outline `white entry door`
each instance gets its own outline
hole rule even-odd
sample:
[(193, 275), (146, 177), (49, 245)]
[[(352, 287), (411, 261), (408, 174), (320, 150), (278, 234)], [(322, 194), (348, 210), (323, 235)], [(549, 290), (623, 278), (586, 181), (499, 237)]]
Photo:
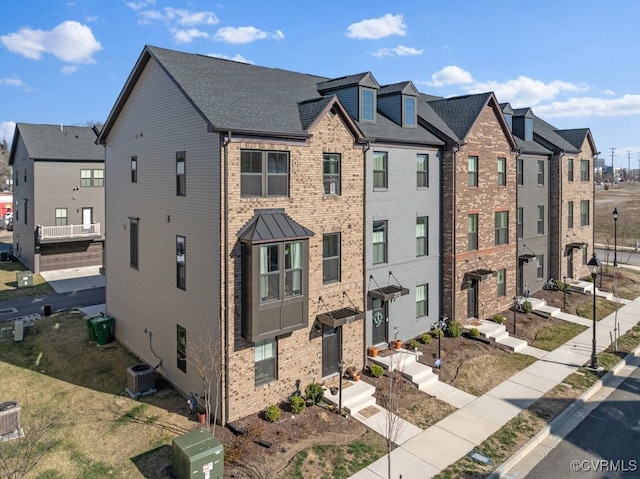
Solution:
[(92, 223), (93, 223), (92, 212), (93, 208), (89, 207), (87, 208), (82, 208), (82, 213), (83, 229), (88, 229), (90, 228)]

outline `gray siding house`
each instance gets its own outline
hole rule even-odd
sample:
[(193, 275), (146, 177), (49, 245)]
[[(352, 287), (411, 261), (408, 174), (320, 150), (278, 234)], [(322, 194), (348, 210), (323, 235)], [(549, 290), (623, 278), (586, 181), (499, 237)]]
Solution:
[(96, 132), (90, 127), (17, 123), (8, 163), (13, 167), (14, 189), (14, 217), (13, 254), (34, 272), (88, 266), (102, 265), (103, 255), (105, 210), (104, 205), (104, 147), (96, 145)]

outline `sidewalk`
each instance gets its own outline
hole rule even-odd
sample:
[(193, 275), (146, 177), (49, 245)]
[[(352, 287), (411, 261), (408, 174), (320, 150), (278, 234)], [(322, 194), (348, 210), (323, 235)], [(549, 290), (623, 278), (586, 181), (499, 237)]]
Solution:
[[(545, 354), (540, 359), (483, 395), (475, 399), (429, 428), (414, 435), (391, 452), (391, 469), (392, 477), (429, 479), (464, 456), (551, 389), (562, 382), (565, 378), (590, 361), (592, 346), (592, 321), (586, 330), (555, 350)], [(617, 315), (619, 334), (623, 334), (637, 324), (640, 317), (640, 298), (620, 306)], [(601, 352), (609, 346), (611, 334), (615, 328), (616, 312), (597, 322), (596, 333), (597, 352)], [(351, 479), (383, 479), (387, 477), (387, 457), (385, 456), (353, 475)], [(562, 319), (574, 319), (570, 315), (563, 314)]]

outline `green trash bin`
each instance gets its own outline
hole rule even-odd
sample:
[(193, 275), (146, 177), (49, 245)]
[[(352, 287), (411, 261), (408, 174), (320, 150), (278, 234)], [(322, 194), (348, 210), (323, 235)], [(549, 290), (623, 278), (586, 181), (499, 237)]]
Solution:
[(94, 318), (91, 322), (94, 332), (95, 336), (95, 340), (98, 345), (105, 345), (113, 341), (113, 337), (112, 333), (113, 323), (113, 318), (107, 316), (98, 318)]
[(93, 325), (93, 320), (100, 317), (101, 316), (97, 316), (93, 315), (94, 316), (85, 316), (84, 319), (88, 331), (88, 335), (91, 342), (96, 342), (96, 338), (95, 331)]

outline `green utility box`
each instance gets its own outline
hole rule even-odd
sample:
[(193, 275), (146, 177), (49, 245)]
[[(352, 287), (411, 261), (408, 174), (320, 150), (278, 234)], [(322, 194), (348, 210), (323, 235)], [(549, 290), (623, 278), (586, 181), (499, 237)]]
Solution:
[(29, 287), (33, 286), (33, 273), (29, 271), (21, 271), (16, 273), (16, 282), (18, 288)]
[(113, 341), (113, 318), (109, 316), (103, 316), (91, 320), (91, 324), (95, 336), (95, 340), (98, 345), (105, 345)]
[(216, 438), (207, 429), (198, 429), (177, 437), (172, 440), (172, 467), (174, 476), (178, 479), (222, 479), (224, 468), (224, 449), (222, 443)]

